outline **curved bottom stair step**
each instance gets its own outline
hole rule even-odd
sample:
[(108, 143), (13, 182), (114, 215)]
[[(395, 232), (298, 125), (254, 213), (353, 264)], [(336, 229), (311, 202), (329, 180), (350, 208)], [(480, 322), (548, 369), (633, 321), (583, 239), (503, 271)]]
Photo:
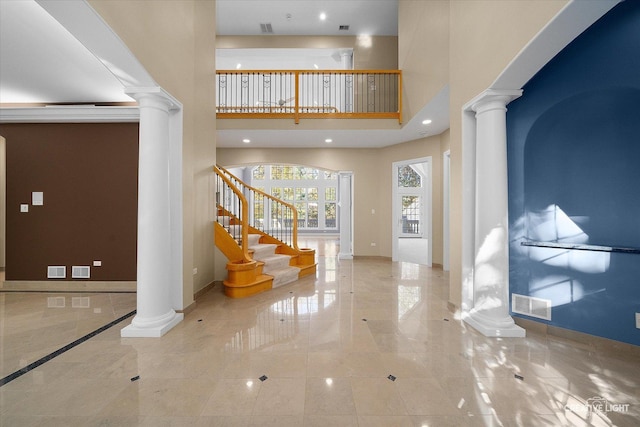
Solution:
[(256, 277), (256, 280), (243, 286), (239, 286), (233, 283), (223, 282), (226, 296), (234, 298), (242, 298), (266, 291), (273, 288), (273, 276), (262, 274)]

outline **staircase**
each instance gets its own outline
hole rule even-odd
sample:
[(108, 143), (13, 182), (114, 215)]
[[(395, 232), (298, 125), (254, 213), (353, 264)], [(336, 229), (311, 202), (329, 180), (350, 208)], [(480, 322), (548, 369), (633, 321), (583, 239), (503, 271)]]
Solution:
[[(229, 261), (227, 265), (228, 276), (224, 283), (226, 296), (236, 298), (242, 298), (293, 282), (306, 275), (316, 274), (315, 250), (297, 247), (297, 212), (293, 206), (247, 185), (223, 168), (216, 166), (214, 170), (217, 178), (217, 190), (216, 197), (217, 213), (214, 225), (216, 246), (225, 254)], [(270, 213), (271, 217), (266, 222), (262, 212)], [(265, 229), (264, 223), (272, 225), (271, 230)]]
[(273, 281), (272, 286), (273, 288), (287, 284), (298, 280), (299, 275), (301, 268), (290, 265), (292, 256), (288, 255), (275, 253), (279, 246), (276, 244), (260, 243), (261, 234), (249, 234), (249, 249), (252, 254), (253, 259), (263, 263), (263, 273), (273, 277)]

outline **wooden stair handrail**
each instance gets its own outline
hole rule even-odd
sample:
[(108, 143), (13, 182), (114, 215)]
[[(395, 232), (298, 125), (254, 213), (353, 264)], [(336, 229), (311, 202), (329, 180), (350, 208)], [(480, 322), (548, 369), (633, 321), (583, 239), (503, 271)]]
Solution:
[[(287, 207), (291, 210), (293, 214), (292, 229), (292, 247), (297, 251), (299, 251), (297, 239), (298, 228), (297, 221), (297, 210), (294, 205), (288, 203), (260, 190), (245, 183), (237, 177), (220, 165), (216, 165), (215, 168), (225, 174), (226, 174), (242, 184), (246, 188), (250, 190)], [(231, 182), (230, 179), (226, 181)], [(244, 240), (244, 234), (243, 236), (243, 242)], [(243, 228), (244, 230), (244, 223)]]
[[(248, 214), (248, 203), (245, 196), (242, 193), (224, 174), (217, 166), (214, 166), (214, 171), (219, 178), (222, 179), (238, 198), (241, 203), (241, 218), (239, 218), (241, 222), (241, 245), (243, 256), (243, 262), (251, 262), (253, 258), (249, 255), (248, 240), (248, 226), (247, 222)], [(217, 210), (220, 206), (216, 206)], [(222, 207), (224, 209), (223, 204)]]

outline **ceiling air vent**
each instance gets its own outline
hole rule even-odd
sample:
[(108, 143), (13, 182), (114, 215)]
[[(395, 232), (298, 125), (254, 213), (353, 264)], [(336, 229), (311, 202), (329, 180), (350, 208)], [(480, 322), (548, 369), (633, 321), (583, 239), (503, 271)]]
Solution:
[(264, 34), (271, 34), (273, 33), (272, 24), (270, 23), (260, 23), (261, 32)]
[(339, 31), (348, 31), (349, 29), (349, 25), (340, 25), (339, 27)]

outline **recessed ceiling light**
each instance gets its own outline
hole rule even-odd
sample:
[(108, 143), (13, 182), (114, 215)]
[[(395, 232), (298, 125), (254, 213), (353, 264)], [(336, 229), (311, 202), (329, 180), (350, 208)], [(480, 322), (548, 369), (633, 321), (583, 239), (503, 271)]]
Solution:
[(251, 142), (250, 139), (246, 139), (246, 138), (241, 141), (244, 143), (249, 143)]
[(422, 124), (427, 125), (432, 123), (432, 120), (430, 119), (426, 119), (422, 121)]
[(324, 19), (325, 21), (327, 17), (326, 13), (322, 12), (321, 14), (320, 12), (319, 19), (324, 21)]
[(332, 143), (333, 141), (334, 140), (327, 138), (329, 139), (325, 139), (325, 143)]

